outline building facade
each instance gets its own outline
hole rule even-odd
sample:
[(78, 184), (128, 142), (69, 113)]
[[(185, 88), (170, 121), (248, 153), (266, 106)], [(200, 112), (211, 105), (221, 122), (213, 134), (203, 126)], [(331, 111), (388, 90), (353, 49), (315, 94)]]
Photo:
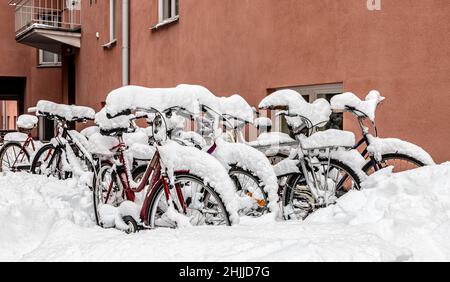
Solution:
[[(420, 145), (439, 161), (450, 160), (450, 150), (446, 149), (450, 135), (447, 125), (450, 107), (450, 2), (446, 0), (411, 1), (407, 0), (384, 0), (378, 1), (356, 0), (113, 0), (40, 1), (60, 10), (56, 20), (50, 16), (51, 25), (57, 34), (39, 34), (49, 14), (43, 8), (39, 13), (47, 16), (36, 16), (39, 24), (18, 36), (13, 23), (21, 2), (36, 5), (33, 0), (25, 0), (9, 7), (2, 3), (1, 16), (7, 19), (1, 23), (2, 39), (0, 48), (4, 48), (4, 34), (10, 39), (8, 67), (0, 66), (0, 76), (14, 76), (27, 77), (24, 105), (30, 105), (40, 98), (92, 106), (98, 110), (109, 91), (128, 83), (150, 87), (171, 87), (181, 83), (202, 84), (217, 95), (226, 96), (239, 93), (255, 107), (261, 99), (274, 90), (285, 88), (294, 88), (311, 101), (319, 97), (329, 98), (333, 95), (347, 91), (353, 92), (362, 98), (372, 89), (378, 89), (387, 99), (377, 113), (377, 124), (382, 137), (397, 137)], [(39, 48), (61, 54), (62, 67), (58, 70), (37, 68), (35, 57)], [(352, 116), (344, 116), (344, 129), (356, 129)], [(57, 83), (48, 83), (55, 80), (52, 75), (61, 77)], [(52, 88), (42, 93), (43, 86)], [(14, 45), (14, 31), (18, 43)]]
[(17, 116), (26, 112), (27, 107), (34, 105), (40, 99), (47, 99), (62, 102), (61, 75), (61, 64), (57, 55), (52, 57), (53, 61), (49, 60), (49, 53), (44, 52), (16, 43), (15, 24), (15, 16), (14, 9), (9, 6), (7, 1), (1, 1), (0, 6), (0, 17), (1, 21), (0, 28), (0, 130), (15, 130)]

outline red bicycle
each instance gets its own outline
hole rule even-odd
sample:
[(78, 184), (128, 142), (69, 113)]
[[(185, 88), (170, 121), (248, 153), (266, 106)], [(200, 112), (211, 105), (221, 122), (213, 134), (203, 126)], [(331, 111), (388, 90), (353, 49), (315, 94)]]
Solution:
[(36, 151), (37, 147), (36, 141), (34, 140), (31, 132), (36, 126), (38, 121), (37, 117), (28, 115), (23, 115), (18, 117), (17, 124), (19, 132), (10, 133), (5, 136), (6, 141), (0, 150), (0, 172), (11, 172), (28, 171), (30, 168), (30, 156)]
[[(102, 130), (102, 134), (118, 138), (119, 143), (110, 149), (115, 155), (109, 165), (101, 165), (94, 190), (94, 206), (97, 223), (103, 227), (113, 227), (105, 223), (102, 216), (102, 210), (107, 206), (120, 207), (126, 200), (141, 206), (139, 220), (126, 214), (122, 218), (127, 227), (126, 232), (133, 233), (141, 229), (164, 227), (169, 228), (175, 228), (187, 222), (191, 225), (231, 225), (230, 213), (218, 193), (212, 186), (205, 184), (205, 180), (187, 170), (171, 171), (163, 167), (159, 147), (163, 141), (155, 141), (156, 152), (139, 180), (139, 184), (134, 182), (126, 154), (125, 155), (126, 146), (123, 140), (123, 134), (129, 132), (129, 128), (118, 128), (107, 131)], [(162, 135), (156, 124), (163, 125), (165, 121), (162, 114), (155, 110), (160, 122), (153, 122), (153, 137)]]

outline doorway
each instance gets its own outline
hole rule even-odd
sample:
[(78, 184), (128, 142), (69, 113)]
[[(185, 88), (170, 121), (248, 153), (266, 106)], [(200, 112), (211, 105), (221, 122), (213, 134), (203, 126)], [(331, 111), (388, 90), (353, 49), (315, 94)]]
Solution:
[(0, 137), (9, 132), (16, 130), (17, 117), (24, 113), (24, 99), (26, 83), (26, 77), (0, 77)]

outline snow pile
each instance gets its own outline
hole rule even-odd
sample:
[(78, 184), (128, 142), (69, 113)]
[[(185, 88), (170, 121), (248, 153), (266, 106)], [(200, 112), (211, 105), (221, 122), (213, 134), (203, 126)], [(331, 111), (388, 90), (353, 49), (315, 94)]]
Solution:
[(431, 156), (423, 149), (416, 145), (399, 139), (391, 138), (380, 138), (369, 135), (368, 138), (369, 138), (370, 146), (368, 146), (368, 152), (374, 155), (377, 160), (381, 161), (383, 154), (398, 153), (403, 154), (415, 158), (421, 162), (425, 165), (434, 165), (435, 163)]
[(87, 138), (82, 134), (79, 132), (75, 130), (70, 130), (69, 133), (70, 136), (76, 144), (77, 142), (78, 144), (81, 149), (86, 149), (89, 147), (89, 143)]
[(281, 90), (273, 93), (261, 101), (259, 108), (264, 109), (272, 109), (280, 107), (287, 107), (289, 115), (286, 118), (289, 124), (294, 127), (299, 127), (302, 123), (301, 119), (291, 116), (295, 115), (307, 119), (311, 124), (306, 125), (309, 127), (324, 124), (328, 122), (331, 114), (330, 104), (324, 99), (318, 99), (312, 103), (308, 103), (299, 93), (293, 90)]
[(373, 89), (366, 97), (365, 101), (363, 101), (353, 93), (349, 92), (342, 94), (334, 96), (331, 100), (331, 109), (339, 111), (344, 111), (348, 110), (347, 107), (351, 107), (361, 112), (356, 112), (356, 114), (361, 116), (366, 115), (371, 121), (375, 122), (375, 115), (378, 104), (382, 102), (385, 98), (381, 96), (379, 92)]
[(107, 112), (112, 115), (116, 115), (127, 110), (145, 109), (150, 110), (156, 110), (161, 112), (174, 107), (180, 107), (194, 114), (199, 112), (201, 105), (207, 106), (216, 112), (252, 123), (253, 119), (253, 110), (247, 102), (240, 96), (236, 94), (230, 97), (217, 97), (205, 87), (197, 85), (192, 85), (182, 84), (172, 88), (148, 88), (137, 86), (127, 86), (111, 91), (106, 100), (106, 104)]
[(191, 131), (183, 131), (179, 133), (179, 137), (178, 138), (182, 140), (187, 141), (189, 145), (200, 146), (198, 147), (203, 148), (207, 146), (206, 140), (199, 134), (197, 132)]
[(12, 132), (6, 134), (3, 139), (6, 142), (24, 142), (28, 139), (28, 135), (24, 133), (20, 132)]
[(168, 170), (170, 172), (181, 170), (187, 170), (191, 173), (201, 178), (216, 191), (221, 198), (230, 216), (231, 223), (234, 225), (239, 223), (238, 206), (235, 187), (226, 170), (222, 164), (214, 157), (194, 147), (190, 147), (182, 146), (175, 142), (169, 141), (167, 144), (158, 148), (161, 156), (161, 162)]
[(81, 134), (84, 135), (88, 140), (93, 134), (97, 133), (100, 133), (100, 128), (97, 126), (89, 126), (91, 127), (87, 127), (80, 131)]
[(279, 132), (264, 132), (259, 135), (256, 141), (252, 141), (248, 143), (251, 146), (263, 146), (274, 145), (278, 145), (286, 143), (290, 144), (296, 142), (298, 142), (297, 141), (289, 136), (290, 135), (285, 133)]
[(94, 120), (95, 115), (95, 111), (88, 107), (78, 106), (72, 105), (58, 104), (53, 102), (42, 100), (37, 103), (37, 110), (38, 114), (48, 114), (56, 116), (63, 118), (68, 121), (74, 121), (80, 119)]
[(247, 170), (255, 174), (264, 185), (264, 191), (268, 194), (269, 208), (276, 216), (278, 212), (278, 194), (277, 196), (278, 188), (278, 183), (277, 178), (269, 161), (265, 155), (259, 151), (245, 144), (237, 143), (229, 143), (219, 139), (217, 143), (216, 149), (213, 153), (214, 158), (215, 157), (229, 170), (231, 165), (235, 165), (240, 168)]
[(102, 110), (95, 115), (95, 122), (101, 130), (108, 131), (112, 130), (121, 129), (125, 130), (131, 127), (131, 119), (133, 119), (135, 115), (120, 115), (111, 119), (107, 117), (107, 112), (105, 108), (102, 109)]
[(327, 147), (353, 147), (355, 144), (355, 136), (352, 132), (330, 129), (329, 130), (317, 132), (313, 134), (309, 137), (302, 136), (301, 140), (301, 144), (304, 149), (311, 149)]
[(106, 157), (111, 157), (115, 154), (110, 150), (113, 148), (119, 145), (119, 141), (116, 137), (105, 136), (99, 133), (94, 133), (89, 139), (89, 143), (88, 147), (87, 147), (90, 153), (101, 156)]
[(441, 260), (446, 261), (450, 260), (450, 243), (449, 239), (450, 229), (450, 165), (431, 166), (397, 174), (390, 174), (391, 169), (386, 169), (370, 176), (363, 185), (364, 191), (352, 191), (340, 199), (336, 205), (318, 211), (306, 220), (308, 224), (317, 223), (335, 225), (344, 224), (356, 228), (361, 232), (375, 235), (396, 248), (403, 248), (408, 250), (410, 256), (403, 258), (415, 261), (426, 260)]
[(60, 181), (50, 178), (25, 174), (8, 174), (0, 177), (0, 255), (1, 261), (301, 261), (450, 261), (450, 177), (450, 165), (427, 167), (408, 172), (393, 174), (385, 170), (371, 176), (365, 183), (366, 190), (351, 192), (339, 199), (337, 204), (312, 214), (305, 222), (274, 222), (269, 215), (258, 218), (242, 218), (240, 225), (232, 227), (204, 227), (173, 230), (164, 228), (145, 231), (129, 235), (114, 229), (102, 229), (95, 225), (92, 203), (92, 194), (87, 188), (76, 186), (73, 181)]
[(218, 102), (220, 106), (221, 113), (229, 116), (233, 118), (237, 118), (246, 122), (251, 123), (253, 122), (253, 111), (252, 107), (248, 104), (246, 100), (239, 95), (236, 94), (230, 97), (220, 97)]
[(261, 118), (256, 118), (254, 121), (254, 126), (258, 128), (267, 128), (272, 127), (272, 123), (271, 119), (270, 119), (266, 117), (259, 117)]
[(146, 160), (151, 160), (156, 150), (154, 147), (149, 145), (149, 138), (147, 134), (144, 129), (139, 129), (135, 132), (131, 133), (125, 133), (123, 136), (124, 143), (127, 145), (127, 155), (133, 159)]
[(37, 117), (32, 115), (28, 115), (24, 114), (25, 115), (20, 115), (17, 120), (17, 126), (18, 128), (27, 129), (33, 129), (38, 123), (38, 119)]
[(300, 173), (299, 164), (299, 160), (297, 160), (288, 158), (281, 161), (277, 164), (273, 166), (274, 171), (278, 178), (279, 177), (284, 176), (295, 173)]
[(259, 105), (259, 109), (268, 109), (281, 107), (285, 107), (289, 109), (299, 108), (303, 106), (301, 105), (307, 102), (305, 100), (297, 91), (286, 89), (284, 90), (280, 90), (273, 93), (268, 96), (261, 101)]
[[(332, 158), (340, 161), (352, 169), (358, 176), (360, 180), (360, 181), (364, 181), (367, 177), (367, 175), (362, 169), (368, 161), (360, 154), (360, 152), (354, 149), (348, 150), (343, 148), (339, 148), (341, 149), (331, 151), (330, 155)], [(327, 154), (320, 155), (324, 158), (328, 158)]]
[[(93, 220), (92, 192), (88, 188), (78, 186), (74, 180), (60, 181), (55, 179), (23, 173), (0, 175), (0, 228), (0, 261), (18, 260), (27, 253), (39, 248), (52, 232), (53, 228), (67, 223), (74, 224), (80, 227), (93, 227), (95, 224)], [(64, 240), (67, 234), (59, 239)]]
[(297, 145), (299, 141), (294, 140), (287, 134), (280, 132), (262, 132), (258, 137), (256, 141), (252, 141), (247, 144), (263, 152), (267, 156), (274, 156), (279, 153), (286, 155), (289, 155), (292, 145)]
[(146, 109), (150, 110), (155, 109), (161, 112), (173, 107), (181, 107), (193, 113), (199, 112), (199, 105), (207, 105), (215, 110), (220, 109), (217, 98), (207, 89), (201, 86), (193, 85), (180, 85), (174, 88), (149, 88), (137, 86), (125, 86), (110, 92), (106, 100), (106, 104), (107, 112), (112, 115), (116, 115), (127, 110)]
[(100, 206), (99, 215), (100, 213), (100, 220), (104, 228), (111, 228), (116, 227), (117, 229), (126, 231), (128, 229), (128, 225), (124, 222), (123, 217), (128, 216), (132, 217), (139, 224), (141, 221), (139, 214), (140, 214), (140, 207), (133, 202), (128, 201), (124, 201), (117, 207), (105, 204)]
[[(7, 134), (6, 134), (3, 139), (4, 142), (16, 142), (23, 143), (27, 141), (28, 135), (20, 132), (12, 132)], [(37, 140), (33, 140), (32, 144), (31, 142), (30, 142), (27, 148), (28, 152), (30, 155), (30, 162), (33, 158), (35, 153), (44, 145), (41, 141)], [(34, 152), (33, 149), (33, 144), (34, 146)]]

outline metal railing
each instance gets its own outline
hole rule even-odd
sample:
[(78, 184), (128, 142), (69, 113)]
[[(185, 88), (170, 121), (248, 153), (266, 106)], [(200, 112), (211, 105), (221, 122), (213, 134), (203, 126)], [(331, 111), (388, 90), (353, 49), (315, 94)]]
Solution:
[(72, 30), (76, 30), (81, 28), (81, 0), (10, 0), (8, 4), (15, 7), (15, 27), (16, 35), (20, 34), (29, 28), (33, 27)]

